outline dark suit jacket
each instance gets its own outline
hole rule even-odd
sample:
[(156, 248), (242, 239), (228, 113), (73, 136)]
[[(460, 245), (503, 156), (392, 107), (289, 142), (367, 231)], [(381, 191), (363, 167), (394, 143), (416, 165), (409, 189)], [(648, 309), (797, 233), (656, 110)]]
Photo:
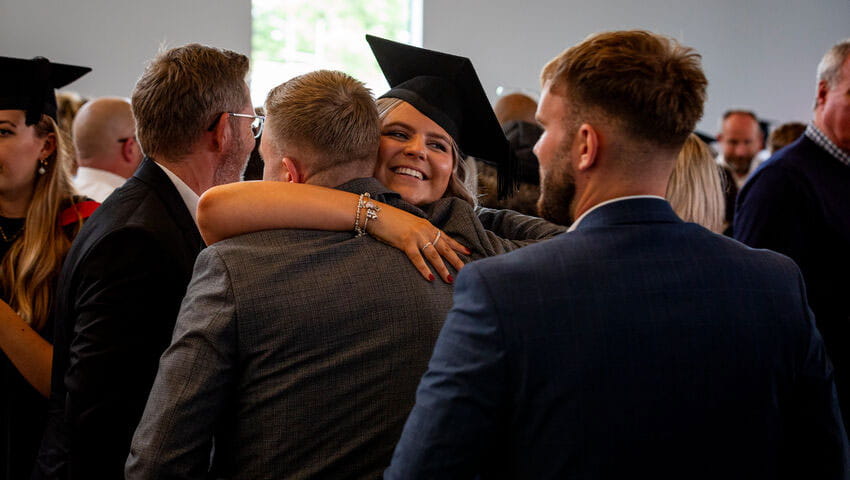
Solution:
[(835, 376), (846, 428), (850, 428), (850, 299), (850, 205), (850, 166), (846, 165), (804, 135), (763, 163), (742, 188), (735, 220), (734, 237), (752, 247), (770, 249), (788, 256), (798, 264), (806, 282), (808, 298), (836, 371)]
[(806, 303), (802, 276), (792, 261), (774, 252), (754, 250), (693, 224), (683, 223), (662, 199), (629, 199), (602, 206), (586, 216), (575, 231), (514, 252), (469, 264), (458, 274), (453, 307), (446, 320), (386, 477), (391, 478), (470, 478), (479, 471), (483, 477), (530, 478), (847, 478), (847, 441), (840, 419), (830, 365)]
[(53, 373), (49, 423), (37, 465), (38, 473), (49, 478), (121, 478), (131, 438), (141, 415), (157, 370), (159, 357), (169, 343), (181, 301), (185, 293), (196, 257), (204, 245), (196, 226), (176, 188), (164, 172), (150, 159), (145, 159), (133, 177), (108, 198), (84, 226), (68, 254), (61, 273), (57, 295)]

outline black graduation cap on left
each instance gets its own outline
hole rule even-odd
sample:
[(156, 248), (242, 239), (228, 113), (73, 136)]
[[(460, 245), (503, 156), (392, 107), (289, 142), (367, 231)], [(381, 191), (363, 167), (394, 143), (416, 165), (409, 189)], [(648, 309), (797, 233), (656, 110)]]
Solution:
[(24, 59), (8, 57), (0, 57), (0, 110), (26, 110), (26, 125), (33, 125), (39, 121), (42, 114), (46, 114), (56, 120), (57, 108), (55, 96), (55, 89), (66, 86), (92, 70), (88, 67), (53, 63), (43, 57), (36, 57), (32, 59)]

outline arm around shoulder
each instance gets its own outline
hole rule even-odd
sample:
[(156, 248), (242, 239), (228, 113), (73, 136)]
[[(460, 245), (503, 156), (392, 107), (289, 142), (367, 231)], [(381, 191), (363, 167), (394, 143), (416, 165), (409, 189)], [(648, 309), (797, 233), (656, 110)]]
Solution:
[[(352, 231), (357, 217), (360, 195), (314, 185), (283, 182), (261, 181), (234, 183), (211, 188), (201, 196), (198, 208), (198, 224), (205, 242), (209, 244), (238, 235), (263, 230), (287, 228), (333, 231)], [(382, 211), (377, 220), (367, 224), (368, 231), (377, 238), (405, 252), (423, 276), (429, 279), (430, 272), (419, 249), (429, 239), (435, 239), (434, 228), (425, 220), (403, 211), (373, 200)], [(458, 270), (464, 265), (453, 251), (466, 252), (465, 248), (447, 237), (445, 242), (427, 258), (445, 280), (450, 275), (439, 257), (445, 258)]]
[(337, 231), (352, 230), (358, 195), (338, 190), (313, 185), (271, 181), (254, 181), (227, 184), (211, 188), (201, 196), (198, 207), (198, 223), (202, 236), (208, 245), (227, 238), (255, 231), (286, 228)]

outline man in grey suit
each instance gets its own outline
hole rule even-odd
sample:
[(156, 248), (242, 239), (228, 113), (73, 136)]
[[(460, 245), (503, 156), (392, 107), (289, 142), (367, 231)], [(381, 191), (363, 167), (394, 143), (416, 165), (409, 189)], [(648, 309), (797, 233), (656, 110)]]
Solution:
[[(211, 245), (199, 257), (169, 348), (165, 353), (126, 466), (127, 478), (231, 478), (376, 478), (387, 465), (414, 398), (414, 392), (452, 299), (450, 284), (424, 281), (402, 253), (367, 236), (310, 230), (274, 230), (245, 235)], [(267, 124), (260, 148), (266, 162), (265, 178), (328, 186), (358, 194), (370, 192), (373, 199), (425, 216), (372, 178), (380, 133), (378, 115), (370, 92), (359, 82), (340, 72), (320, 71), (297, 77), (273, 89), (266, 100)], [(361, 197), (359, 225), (374, 211), (367, 198)], [(356, 204), (351, 205), (351, 219), (354, 226)]]

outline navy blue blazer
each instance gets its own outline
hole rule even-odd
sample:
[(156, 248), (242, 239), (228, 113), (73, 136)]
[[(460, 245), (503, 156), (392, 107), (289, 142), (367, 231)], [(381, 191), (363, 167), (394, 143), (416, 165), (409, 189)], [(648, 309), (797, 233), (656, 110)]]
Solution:
[(157, 371), (159, 357), (169, 344), (181, 302), (192, 274), (195, 259), (205, 245), (181, 196), (165, 172), (150, 159), (145, 159), (133, 177), (108, 198), (86, 223), (70, 249), (59, 278), (55, 311), (55, 338), (48, 425), (33, 478), (122, 478), (131, 439), (142, 413)]
[(441, 332), (386, 478), (529, 478), (848, 478), (848, 446), (837, 403), (831, 368), (807, 303), (801, 274), (793, 262), (774, 252), (754, 249), (679, 219), (663, 199), (642, 198), (615, 202), (596, 209), (584, 218), (577, 230), (536, 245), (467, 265), (458, 276), (453, 307)]
[(800, 267), (806, 283), (809, 303), (816, 317), (818, 329), (822, 333), (830, 358), (834, 364), (837, 389), (845, 421), (845, 429), (850, 428), (850, 328), (850, 274), (850, 166), (844, 164), (808, 137), (804, 135), (763, 163), (742, 188), (735, 218), (734, 238), (753, 247), (770, 249), (788, 256)]

